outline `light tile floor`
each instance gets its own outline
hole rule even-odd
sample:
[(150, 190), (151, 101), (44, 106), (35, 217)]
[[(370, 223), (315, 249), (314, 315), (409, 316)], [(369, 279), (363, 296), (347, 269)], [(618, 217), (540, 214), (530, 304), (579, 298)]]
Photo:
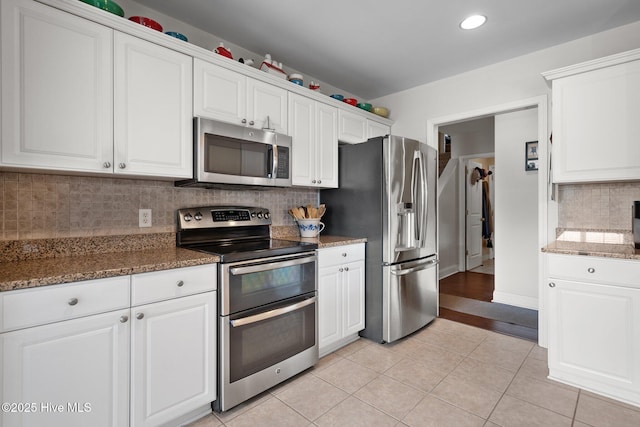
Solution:
[(412, 427), (435, 426), (455, 427), (464, 426), (500, 426), (507, 427), (538, 426), (551, 427), (555, 426), (580, 427), (591, 426), (640, 427), (640, 409), (547, 379), (546, 350), (530, 342), (442, 319), (436, 319), (432, 324), (411, 336), (392, 344), (384, 345), (361, 339), (325, 357), (313, 368), (223, 414), (212, 414), (193, 423), (189, 427), (324, 426), (408, 426)]

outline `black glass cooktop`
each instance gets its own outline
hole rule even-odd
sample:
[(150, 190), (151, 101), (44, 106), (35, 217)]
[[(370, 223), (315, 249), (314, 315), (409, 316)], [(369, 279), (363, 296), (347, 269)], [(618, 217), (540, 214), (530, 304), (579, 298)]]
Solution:
[(293, 254), (315, 250), (318, 246), (316, 243), (291, 241), (275, 239), (258, 239), (254, 240), (239, 241), (224, 243), (204, 243), (181, 246), (188, 249), (196, 250), (220, 256), (222, 263), (231, 262)]

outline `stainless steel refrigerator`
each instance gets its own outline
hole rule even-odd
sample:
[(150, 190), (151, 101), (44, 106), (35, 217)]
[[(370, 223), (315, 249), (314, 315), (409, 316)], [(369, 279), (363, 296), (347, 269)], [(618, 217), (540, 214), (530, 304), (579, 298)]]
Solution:
[(394, 136), (386, 136), (371, 139), (361, 144), (339, 146), (339, 188), (320, 191), (320, 199), (328, 208), (323, 220), (326, 225), (326, 234), (367, 238), (366, 253), (365, 302), (365, 328), (360, 335), (379, 342), (392, 342), (422, 328), (437, 316), (438, 282), (438, 265), (436, 236), (437, 164), (437, 151), (426, 144), (415, 140)]

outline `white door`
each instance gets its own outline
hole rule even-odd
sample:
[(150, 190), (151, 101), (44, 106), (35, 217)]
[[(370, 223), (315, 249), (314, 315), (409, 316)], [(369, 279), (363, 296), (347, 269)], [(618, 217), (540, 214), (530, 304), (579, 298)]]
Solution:
[(115, 156), (114, 169), (115, 173), (183, 178), (192, 177), (192, 124), (193, 120), (192, 105), (192, 59), (188, 56), (152, 43), (124, 34), (115, 32), (115, 93), (114, 97), (115, 113)]
[(308, 186), (315, 185), (316, 181), (316, 164), (317, 160), (316, 156), (315, 135), (315, 101), (299, 95), (290, 93), (288, 110), (289, 118), (289, 134), (292, 138), (292, 185)]
[(135, 426), (153, 426), (165, 424), (216, 399), (215, 389), (216, 367), (216, 331), (216, 292), (205, 293), (131, 308), (132, 319), (131, 424)]
[(473, 179), (475, 167), (482, 168), (480, 163), (469, 160), (467, 162), (465, 178), (466, 182), (466, 271), (475, 268), (482, 264), (482, 226), (483, 222), (482, 209), (482, 183)]
[(112, 92), (113, 86), (112, 29), (30, 0), (2, 0), (0, 16), (1, 45), (2, 141), (0, 160), (3, 165), (55, 170), (112, 173), (113, 151), (113, 107)]
[(129, 425), (129, 360), (130, 348), (129, 309), (127, 309), (0, 334), (0, 347), (2, 351), (2, 402), (33, 403), (37, 405), (31, 413), (12, 413), (2, 411), (0, 424), (4, 427), (38, 427), (42, 426), (55, 427), (121, 427)]
[(316, 175), (317, 183), (320, 187), (327, 188), (338, 188), (338, 109), (331, 106), (316, 102), (316, 140), (317, 154)]
[(287, 124), (288, 93), (286, 90), (270, 84), (249, 78), (247, 78), (247, 117), (248, 125), (259, 129), (266, 128), (274, 130), (276, 132), (286, 134), (288, 129)]
[(343, 280), (342, 289), (343, 315), (343, 336), (357, 333), (364, 328), (365, 324), (364, 292), (365, 284), (365, 265), (364, 261), (357, 261), (344, 265), (342, 276)]
[[(333, 265), (319, 269), (318, 276), (318, 330), (320, 355), (326, 347), (342, 338), (342, 295), (341, 288), (342, 276), (337, 265)], [(319, 256), (322, 257), (322, 252)]]

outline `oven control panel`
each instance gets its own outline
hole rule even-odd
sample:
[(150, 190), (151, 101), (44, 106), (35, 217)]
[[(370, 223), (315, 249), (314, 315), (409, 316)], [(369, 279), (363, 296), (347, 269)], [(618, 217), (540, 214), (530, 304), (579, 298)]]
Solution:
[(178, 210), (178, 223), (179, 229), (187, 229), (210, 228), (242, 226), (250, 226), (271, 225), (271, 216), (268, 208), (254, 207), (222, 206), (210, 206), (206, 207), (187, 208)]

